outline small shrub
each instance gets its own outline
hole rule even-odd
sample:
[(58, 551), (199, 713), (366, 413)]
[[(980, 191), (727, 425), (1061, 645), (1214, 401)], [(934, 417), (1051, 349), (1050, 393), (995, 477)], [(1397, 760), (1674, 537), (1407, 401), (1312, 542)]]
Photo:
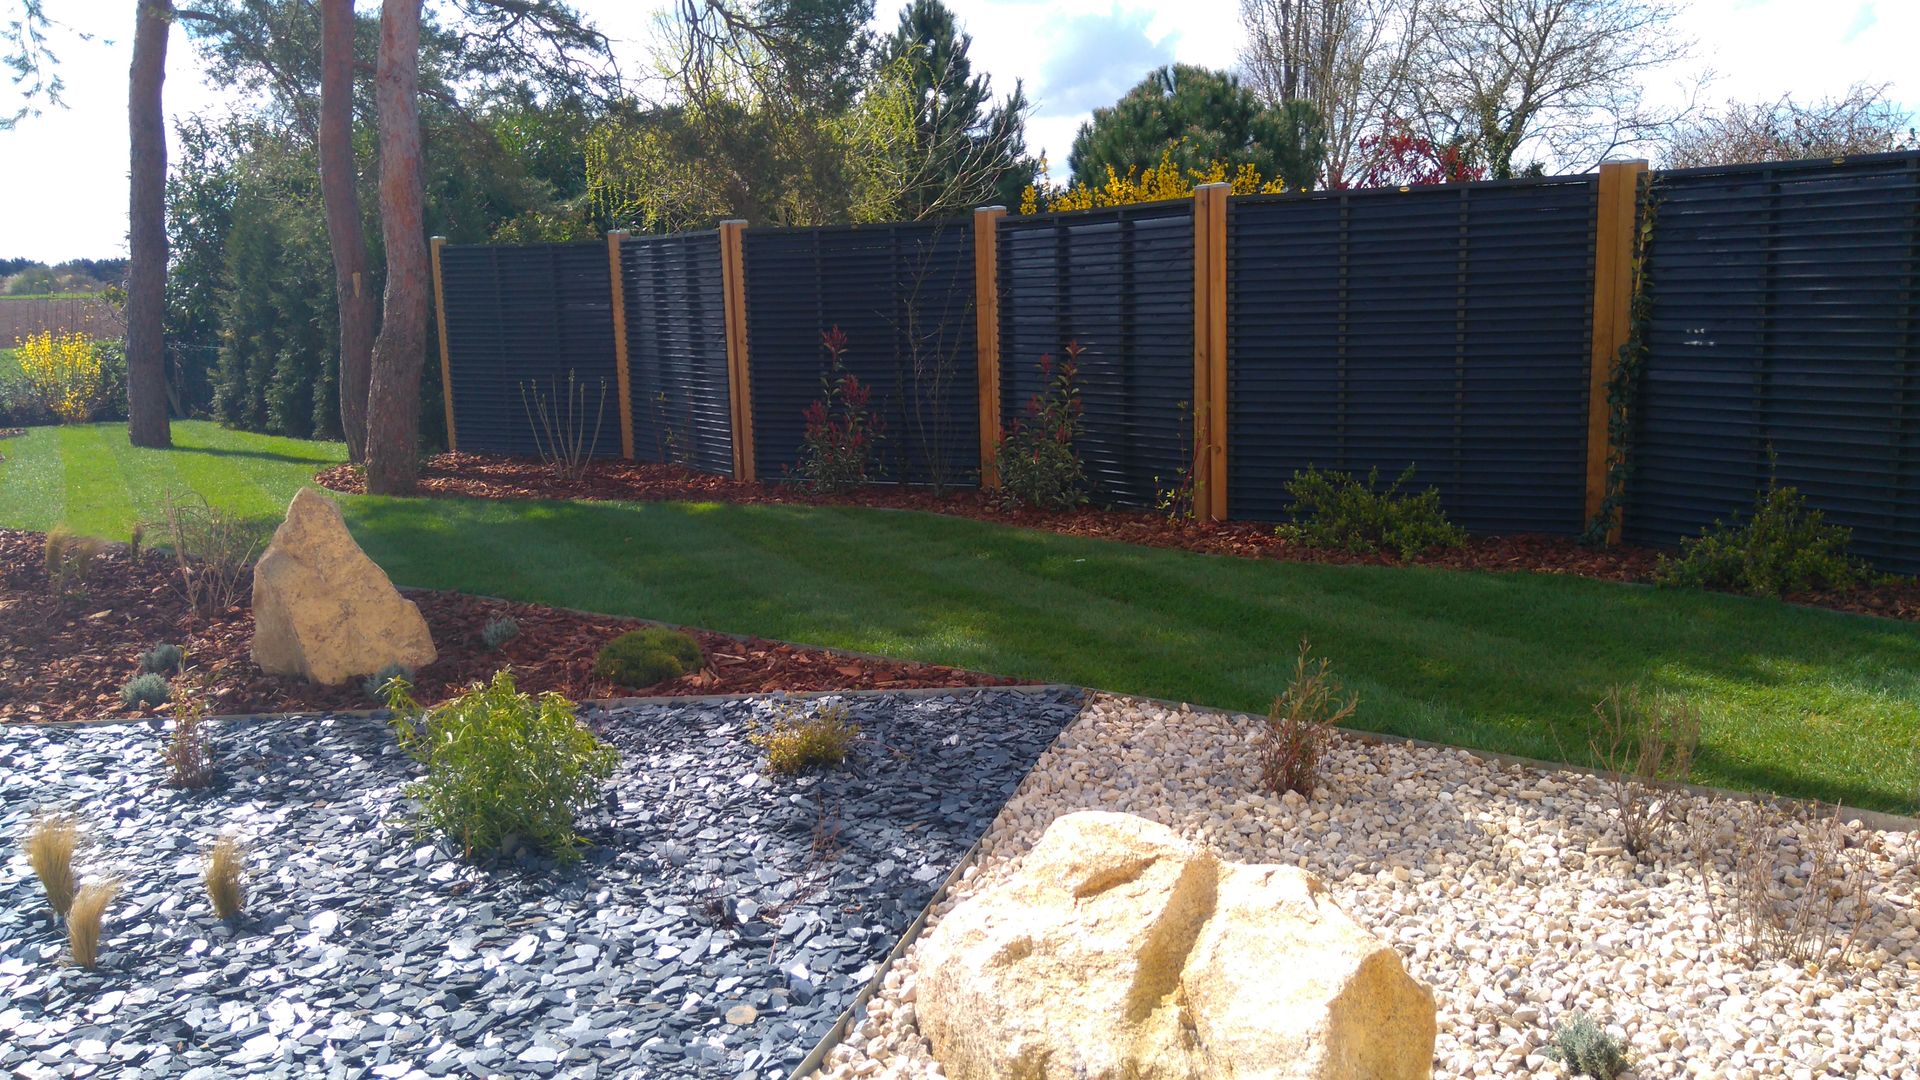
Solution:
[(785, 775), (838, 766), (843, 762), (860, 735), (860, 727), (850, 719), (850, 711), (844, 703), (823, 704), (810, 712), (797, 705), (789, 706), (769, 725), (756, 724), (748, 740), (766, 753), (770, 771)]
[(366, 697), (377, 702), (386, 702), (389, 695), (391, 685), (396, 681), (404, 684), (410, 690), (414, 682), (415, 673), (410, 667), (396, 663), (390, 663), (373, 675), (367, 676), (362, 682), (362, 690)]
[(1317, 782), (1319, 761), (1335, 735), (1335, 728), (1357, 710), (1358, 695), (1340, 697), (1341, 687), (1332, 675), (1330, 661), (1324, 657), (1310, 665), (1308, 642), (1303, 639), (1296, 658), (1295, 671), (1286, 689), (1276, 697), (1259, 739), (1263, 778), (1268, 789), (1277, 794), (1292, 791), (1310, 797)]
[(426, 824), (459, 842), (466, 853), (500, 850), (511, 838), (520, 838), (564, 860), (577, 859), (575, 817), (596, 803), (618, 760), (617, 752), (576, 721), (573, 702), (551, 692), (536, 699), (517, 690), (509, 670), (501, 670), (487, 686), (476, 685), (458, 697), (429, 711), (421, 709), (400, 681), (389, 685), (388, 700), (394, 711), (393, 727), (401, 747), (426, 766), (427, 776), (409, 788), (409, 794), (420, 801)]
[(95, 562), (106, 546), (98, 539), (76, 534), (63, 525), (56, 525), (46, 536), (44, 549), (45, 567), (50, 586), (55, 594), (64, 596), (87, 582), (91, 576)]
[(1685, 780), (1702, 731), (1699, 711), (1684, 701), (1662, 696), (1646, 696), (1636, 687), (1614, 687), (1594, 707), (1596, 723), (1588, 744), (1593, 758), (1607, 772), (1619, 816), (1626, 850), (1638, 857), (1648, 852), (1672, 820), (1676, 800), (1661, 789), (1661, 783)]
[(89, 419), (101, 403), (102, 393), (108, 381), (100, 348), (90, 335), (82, 333), (55, 334), (43, 332), (16, 341), (15, 362), (32, 397), (40, 407), (56, 416), (64, 423), (82, 423)]
[(537, 381), (520, 384), (520, 391), (539, 457), (561, 478), (580, 480), (591, 463), (604, 422), (608, 386), (604, 378), (599, 380), (597, 401), (592, 410), (592, 431), (588, 431), (588, 403), (590, 388), (569, 368), (564, 391), (555, 377), (550, 389), (543, 389)]
[(1663, 586), (1731, 590), (1758, 596), (1777, 596), (1790, 591), (1849, 588), (1871, 578), (1870, 569), (1847, 553), (1851, 535), (1848, 528), (1825, 523), (1820, 510), (1808, 508), (1796, 488), (1779, 486), (1771, 477), (1768, 486), (1758, 495), (1752, 512), (1741, 522), (1731, 525), (1719, 520), (1697, 537), (1683, 539), (1678, 557), (1662, 556), (1656, 568), (1656, 582)]
[(221, 836), (207, 851), (203, 878), (214, 913), (220, 920), (232, 920), (243, 911), (246, 897), (243, 875), (247, 852), (245, 846), (235, 837), (230, 834)]
[(1586, 1015), (1576, 1013), (1553, 1029), (1546, 1050), (1546, 1056), (1566, 1067), (1574, 1077), (1590, 1077), (1594, 1080), (1614, 1080), (1627, 1070), (1630, 1063), (1625, 1042)]
[(137, 676), (123, 685), (121, 692), (122, 703), (129, 708), (154, 708), (169, 701), (171, 697), (171, 688), (163, 676), (151, 672)]
[(186, 653), (181, 646), (170, 644), (161, 644), (142, 654), (139, 662), (140, 672), (165, 676), (176, 673), (182, 668)]
[[(1730, 835), (1699, 826), (1695, 842), (1703, 879), (1720, 885), (1708, 889), (1719, 923), (1749, 958), (1756, 961), (1785, 960), (1801, 966), (1848, 963), (1869, 912), (1869, 870), (1857, 849), (1849, 844), (1849, 830), (1836, 806), (1831, 816), (1796, 803), (1786, 814), (1757, 825), (1734, 826)], [(1720, 874), (1715, 851), (1728, 855), (1729, 873)]]
[(641, 688), (699, 670), (704, 665), (704, 656), (698, 644), (688, 634), (659, 627), (649, 627), (619, 635), (602, 648), (595, 661), (594, 674), (625, 686)]
[(1024, 416), (1003, 436), (995, 459), (999, 477), (998, 499), (1003, 508), (1071, 509), (1087, 502), (1085, 469), (1076, 445), (1083, 432), (1083, 404), (1077, 382), (1079, 358), (1085, 350), (1075, 341), (1066, 346), (1067, 359), (1057, 364), (1051, 355), (1043, 355), (1038, 364), (1046, 380), (1042, 392), (1029, 399)]
[(846, 369), (843, 361), (848, 348), (848, 337), (837, 325), (822, 334), (822, 344), (830, 360), (822, 377), (822, 397), (808, 405), (804, 413), (805, 428), (796, 474), (807, 489), (819, 493), (845, 493), (868, 483), (876, 466), (876, 450), (884, 432), (884, 422), (870, 412), (872, 388)]
[(128, 545), (130, 560), (137, 564), (144, 548), (145, 532), (145, 525), (136, 522), (131, 529)]
[(520, 629), (515, 619), (509, 615), (491, 619), (484, 625), (481, 636), (484, 643), (490, 649), (499, 650), (509, 641), (518, 636)]
[(77, 819), (67, 814), (49, 814), (35, 818), (23, 842), (30, 866), (41, 883), (53, 912), (63, 918), (67, 916), (76, 896), (77, 876), (73, 867), (73, 858), (82, 837)]
[(193, 610), (208, 617), (220, 614), (238, 605), (250, 584), (252, 565), (269, 540), (271, 529), (263, 523), (243, 520), (211, 506), (198, 494), (179, 498), (170, 490), (162, 498), (162, 520), (155, 525), (173, 553), (177, 568), (176, 584)]
[(1276, 527), (1277, 534), (1290, 542), (1360, 554), (1390, 551), (1407, 561), (1435, 547), (1459, 547), (1465, 543), (1465, 532), (1448, 522), (1441, 507), (1437, 489), (1430, 487), (1417, 494), (1403, 494), (1402, 487), (1413, 480), (1415, 466), (1411, 465), (1384, 489), (1380, 489), (1378, 468), (1369, 471), (1364, 483), (1351, 474), (1312, 468), (1296, 473), (1286, 486), (1297, 521)]
[(73, 961), (81, 967), (91, 969), (96, 965), (98, 943), (106, 909), (118, 895), (121, 887), (117, 879), (89, 884), (79, 890), (74, 899), (67, 920), (70, 949)]
[(161, 756), (167, 768), (169, 785), (181, 789), (196, 789), (210, 786), (214, 775), (212, 744), (205, 718), (206, 707), (198, 696), (190, 692), (182, 694), (175, 713), (173, 726)]

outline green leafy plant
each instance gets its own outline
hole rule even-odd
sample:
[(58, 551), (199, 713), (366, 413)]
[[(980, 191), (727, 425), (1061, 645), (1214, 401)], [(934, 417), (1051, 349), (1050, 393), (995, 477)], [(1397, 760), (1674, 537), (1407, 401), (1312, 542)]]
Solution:
[(1546, 1050), (1547, 1057), (1565, 1066), (1575, 1077), (1588, 1077), (1594, 1080), (1614, 1080), (1627, 1070), (1630, 1063), (1625, 1042), (1607, 1031), (1605, 1027), (1584, 1014), (1576, 1013), (1555, 1027), (1551, 1034)]
[(484, 625), (481, 635), (483, 641), (489, 649), (499, 650), (509, 641), (518, 636), (520, 631), (517, 621), (511, 615), (491, 619)]
[(154, 708), (171, 700), (171, 689), (168, 682), (163, 676), (147, 672), (130, 680), (121, 688), (121, 699), (124, 705), (130, 708)]
[(168, 770), (168, 781), (171, 786), (182, 789), (204, 788), (212, 783), (214, 776), (214, 759), (211, 735), (206, 722), (206, 706), (202, 697), (184, 684), (175, 710), (173, 726), (161, 756)]
[(185, 651), (181, 646), (170, 644), (161, 644), (142, 654), (139, 661), (140, 672), (165, 676), (173, 674), (182, 668), (185, 658)]
[(1310, 645), (1303, 639), (1296, 657), (1295, 670), (1285, 690), (1276, 697), (1258, 741), (1263, 779), (1268, 789), (1276, 793), (1291, 791), (1310, 796), (1318, 780), (1318, 765), (1339, 724), (1353, 715), (1358, 706), (1358, 695), (1341, 696), (1341, 686), (1333, 676), (1328, 658), (1309, 663)]
[(845, 493), (869, 482), (876, 463), (875, 452), (884, 433), (884, 422), (871, 413), (872, 388), (845, 369), (844, 358), (848, 348), (848, 337), (837, 325), (822, 334), (822, 345), (830, 359), (822, 378), (822, 396), (805, 408), (802, 447), (794, 472), (809, 490), (819, 493)]
[(1367, 555), (1386, 549), (1407, 560), (1435, 547), (1460, 547), (1466, 540), (1464, 531), (1448, 522), (1441, 507), (1437, 489), (1430, 487), (1417, 494), (1402, 493), (1402, 487), (1413, 480), (1415, 465), (1411, 465), (1383, 490), (1380, 486), (1378, 468), (1371, 470), (1363, 482), (1349, 473), (1311, 468), (1296, 472), (1285, 488), (1293, 501), (1294, 522), (1278, 526), (1275, 533), (1291, 542)]
[(429, 826), (457, 841), (467, 854), (500, 850), (519, 838), (565, 861), (578, 858), (575, 819), (598, 801), (619, 760), (617, 752), (576, 721), (573, 703), (555, 692), (535, 698), (517, 690), (510, 672), (503, 669), (485, 687), (477, 684), (459, 696), (429, 711), (412, 699), (404, 682), (390, 683), (387, 700), (394, 713), (393, 726), (402, 749), (426, 766), (427, 776), (409, 788)]
[(810, 711), (798, 705), (787, 706), (770, 724), (756, 724), (747, 738), (766, 753), (770, 772), (787, 775), (837, 766), (843, 762), (860, 735), (860, 727), (850, 718), (850, 711), (844, 703), (829, 703)]
[(1796, 488), (1779, 486), (1772, 476), (1766, 488), (1758, 494), (1752, 513), (1733, 525), (1719, 519), (1699, 536), (1683, 540), (1678, 558), (1662, 556), (1656, 570), (1656, 581), (1663, 586), (1733, 590), (1759, 596), (1778, 596), (1789, 591), (1848, 588), (1870, 579), (1872, 573), (1865, 564), (1849, 555), (1850, 529), (1826, 523), (1820, 510), (1809, 508)]
[(396, 662), (384, 666), (374, 675), (367, 676), (361, 683), (363, 692), (369, 699), (382, 702), (386, 701), (391, 683), (396, 681), (406, 684), (410, 690), (414, 682), (415, 674), (411, 668)]
[(661, 627), (649, 627), (619, 635), (604, 646), (596, 658), (593, 674), (625, 686), (641, 688), (699, 670), (704, 664), (704, 656), (697, 642), (687, 634)]
[(1082, 435), (1084, 406), (1078, 386), (1079, 359), (1085, 348), (1072, 341), (1065, 348), (1067, 360), (1057, 363), (1052, 355), (1043, 355), (1037, 363), (1046, 381), (1041, 392), (1029, 399), (1024, 417), (1015, 421), (1002, 439), (995, 459), (999, 478), (998, 499), (1003, 508), (1071, 509), (1087, 502), (1085, 469), (1075, 444)]

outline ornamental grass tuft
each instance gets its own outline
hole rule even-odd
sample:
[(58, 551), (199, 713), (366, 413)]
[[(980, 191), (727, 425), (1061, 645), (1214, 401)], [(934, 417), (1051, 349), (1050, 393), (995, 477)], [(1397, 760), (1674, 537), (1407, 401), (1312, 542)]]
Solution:
[(245, 845), (235, 836), (227, 834), (222, 836), (208, 849), (203, 878), (212, 908), (217, 917), (224, 921), (235, 919), (244, 909), (246, 895), (243, 874), (247, 853)]
[(843, 763), (860, 735), (859, 725), (850, 719), (850, 709), (843, 703), (822, 704), (810, 712), (798, 705), (790, 705), (768, 725), (756, 725), (749, 735), (749, 741), (766, 752), (770, 772), (788, 775), (837, 766)]
[(517, 690), (510, 671), (503, 669), (485, 687), (477, 684), (459, 696), (429, 711), (412, 699), (406, 684), (396, 681), (387, 686), (393, 728), (403, 749), (426, 766), (427, 775), (408, 789), (420, 803), (424, 823), (459, 843), (467, 856), (506, 849), (520, 839), (566, 862), (578, 858), (575, 819), (600, 800), (602, 788), (616, 767), (619, 754), (576, 720), (574, 704), (555, 692), (535, 698)]
[(66, 918), (74, 901), (77, 889), (77, 875), (73, 866), (73, 859), (81, 840), (81, 831), (77, 819), (70, 815), (56, 813), (37, 816), (26, 835), (24, 845), (30, 866), (42, 885), (50, 906), (57, 916)]
[(80, 967), (90, 969), (96, 966), (98, 943), (106, 909), (119, 894), (121, 886), (117, 879), (89, 884), (79, 890), (73, 901), (67, 920), (70, 949), (73, 961)]

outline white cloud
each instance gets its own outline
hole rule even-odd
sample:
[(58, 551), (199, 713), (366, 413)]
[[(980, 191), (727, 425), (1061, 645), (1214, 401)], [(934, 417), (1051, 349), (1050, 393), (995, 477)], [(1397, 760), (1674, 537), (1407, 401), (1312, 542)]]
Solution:
[[(949, 0), (972, 38), (976, 69), (990, 74), (1002, 95), (1020, 78), (1039, 105), (1029, 130), (1029, 147), (1050, 152), (1059, 176), (1076, 129), (1094, 107), (1111, 100), (1160, 63), (1175, 61), (1231, 68), (1242, 40), (1234, 0)], [(46, 259), (125, 254), (126, 82), (130, 49), (121, 9), (88, 4), (93, 23), (80, 27), (114, 39), (59, 43), (70, 108), (50, 111), (0, 136), (0, 255)], [(1667, 97), (1680, 93), (1670, 85), (1706, 67), (1720, 74), (1705, 96), (1707, 101), (1771, 99), (1790, 93), (1803, 102), (1837, 94), (1855, 82), (1892, 84), (1892, 93), (1911, 108), (1920, 106), (1920, 77), (1914, 74), (1910, 45), (1920, 38), (1920, 0), (1854, 0), (1813, 5), (1800, 0), (1694, 0), (1680, 23), (1701, 44), (1692, 69), (1666, 73), (1650, 92)], [(577, 0), (616, 41), (623, 68), (630, 76), (646, 71), (651, 18), (645, 6), (625, 0)], [(228, 99), (205, 85), (192, 47), (177, 28), (170, 47), (167, 99), (170, 116), (225, 109)], [(891, 30), (899, 4), (883, 0), (875, 25)], [(0, 85), (0, 111), (11, 112), (13, 102)]]

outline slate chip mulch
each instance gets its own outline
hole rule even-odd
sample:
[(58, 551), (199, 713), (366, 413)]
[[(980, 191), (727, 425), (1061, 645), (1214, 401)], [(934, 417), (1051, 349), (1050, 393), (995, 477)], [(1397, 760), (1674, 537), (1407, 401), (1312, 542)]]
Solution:
[[(1197, 523), (1145, 512), (1086, 508), (1071, 511), (1005, 510), (977, 491), (954, 491), (937, 496), (925, 489), (877, 486), (844, 495), (816, 495), (790, 483), (744, 483), (674, 465), (615, 460), (593, 461), (579, 479), (560, 477), (542, 462), (469, 453), (441, 453), (428, 460), (419, 486), (425, 495), (501, 499), (575, 499), (848, 505), (940, 513), (1078, 536), (1219, 555), (1345, 565), (1403, 565), (1391, 553), (1355, 554), (1293, 543), (1276, 536), (1271, 525), (1254, 522)], [(1471, 537), (1461, 549), (1434, 549), (1412, 560), (1412, 564), (1448, 570), (1566, 574), (1627, 583), (1652, 583), (1661, 550), (1629, 545), (1590, 547), (1566, 536), (1523, 535)], [(1920, 579), (1899, 579), (1853, 589), (1789, 594), (1785, 599), (1798, 604), (1907, 620), (1920, 620)], [(322, 471), (315, 480), (324, 487), (347, 493), (364, 492), (364, 478), (355, 466), (341, 465)]]
[[(175, 566), (166, 555), (145, 550), (137, 558), (119, 546), (101, 554), (85, 586), (70, 596), (57, 596), (47, 587), (41, 534), (0, 529), (0, 722), (90, 720), (131, 714), (118, 697), (121, 685), (138, 673), (139, 654), (161, 643), (182, 645), (196, 671), (208, 677), (208, 705), (216, 715), (375, 707), (356, 681), (337, 688), (261, 672), (250, 660), (252, 617), (244, 605), (210, 618), (194, 613), (175, 584)], [(423, 611), (439, 653), (437, 662), (415, 674), (422, 701), (436, 702), (510, 664), (523, 691), (556, 691), (576, 700), (634, 695), (660, 696), (1007, 685), (1014, 680), (927, 664), (887, 660), (692, 629), (708, 659), (705, 669), (644, 689), (621, 687), (592, 673), (593, 660), (604, 642), (644, 622), (428, 590), (405, 590)], [(491, 619), (507, 614), (515, 618), (521, 632), (497, 651), (486, 646), (480, 633)]]
[[(623, 754), (606, 802), (580, 824), (591, 845), (573, 866), (525, 852), (475, 863), (415, 830), (403, 788), (418, 772), (377, 717), (323, 715), (219, 723), (216, 740), (220, 777), (214, 789), (190, 792), (164, 787), (160, 724), (0, 727), (0, 833), (17, 837), (44, 808), (81, 812), (89, 838), (76, 861), (87, 877), (119, 876), (124, 892), (109, 910), (96, 970), (74, 968), (23, 854), (11, 848), (0, 866), (0, 1074), (21, 1076), (290, 1074), (585, 1076), (785, 1077), (831, 1027), (1082, 701), (1071, 691), (969, 690), (947, 696), (863, 695), (848, 700), (863, 737), (843, 769), (797, 778), (770, 778), (745, 733), (779, 704), (772, 699), (661, 703), (584, 714)], [(200, 883), (201, 851), (225, 830), (250, 843), (247, 912), (231, 926), (214, 919)]]

